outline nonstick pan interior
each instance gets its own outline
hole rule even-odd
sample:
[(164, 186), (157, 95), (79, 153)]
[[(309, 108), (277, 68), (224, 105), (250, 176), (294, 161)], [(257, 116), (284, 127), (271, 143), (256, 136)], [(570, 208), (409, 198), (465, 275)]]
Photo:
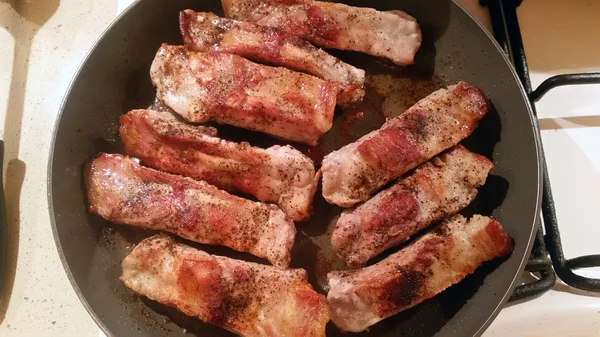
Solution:
[[(350, 52), (330, 51), (345, 61), (366, 69), (368, 74), (368, 96), (364, 103), (351, 109), (336, 111), (334, 127), (315, 148), (302, 148), (318, 162), (323, 155), (380, 126), (386, 118), (396, 115), (435, 89), (463, 80), (481, 88), (491, 100), (492, 108), (473, 135), (463, 142), (467, 147), (492, 159), (496, 166), (475, 202), (463, 213), (469, 215), (475, 213), (490, 215), (500, 221), (516, 244), (511, 257), (485, 264), (464, 281), (432, 299), (374, 326), (371, 330), (356, 336), (468, 336), (480, 334), (510, 294), (529, 254), (540, 198), (540, 173), (536, 132), (532, 125), (532, 115), (524, 97), (524, 93), (506, 59), (480, 26), (454, 2), (439, 0), (407, 0), (403, 1), (350, 1), (351, 5), (374, 7), (380, 10), (401, 9), (416, 17), (423, 31), (423, 45), (417, 56), (416, 65), (402, 68), (372, 57)], [(191, 333), (203, 336), (227, 336), (231, 334), (132, 293), (118, 279), (121, 273), (120, 262), (136, 243), (153, 233), (111, 224), (86, 212), (82, 170), (85, 163), (99, 152), (121, 152), (118, 130), (118, 117), (130, 109), (147, 107), (153, 103), (155, 92), (149, 78), (149, 67), (161, 43), (181, 44), (178, 29), (178, 12), (186, 8), (222, 14), (219, 1), (171, 0), (146, 0), (138, 2), (113, 25), (97, 44), (80, 70), (67, 96), (55, 130), (55, 137), (49, 167), (49, 199), (56, 243), (67, 273), (77, 293), (90, 313), (107, 334), (117, 336), (185, 336)], [(308, 224), (299, 224), (292, 266), (306, 268), (316, 290), (325, 294), (325, 275), (328, 270), (344, 267), (328, 247), (331, 227), (340, 211), (317, 196), (315, 216)], [(229, 127), (219, 127), (220, 134), (229, 139), (247, 140), (256, 145), (274, 144), (270, 137)], [(208, 252), (256, 261), (249, 256), (224, 249), (189, 243)], [(341, 336), (331, 323), (327, 330), (327, 336)]]

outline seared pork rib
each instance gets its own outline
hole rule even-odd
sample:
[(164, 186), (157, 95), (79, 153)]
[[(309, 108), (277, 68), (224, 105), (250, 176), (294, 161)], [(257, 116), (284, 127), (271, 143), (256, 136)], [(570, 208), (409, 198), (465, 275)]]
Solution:
[(355, 209), (344, 211), (336, 224), (331, 241), (338, 254), (349, 266), (358, 267), (387, 249), (402, 243), (431, 223), (455, 213), (468, 205), (477, 196), (477, 188), (485, 183), (486, 178), (493, 165), (489, 160), (482, 156), (471, 152), (460, 145), (420, 166), (409, 176), (403, 178), (389, 188), (379, 193), (369, 200)]
[(484, 262), (508, 254), (512, 251), (512, 241), (498, 222), (487, 217), (476, 215), (467, 221), (464, 217), (457, 215), (447, 220), (439, 226), (413, 243), (376, 264), (359, 270), (332, 272), (328, 275), (330, 289), (327, 298), (331, 308), (332, 321), (343, 331), (360, 332), (380, 321), (436, 295), (450, 286), (459, 282)]
[(387, 58), (399, 65), (405, 65), (414, 63), (414, 57), (421, 44), (422, 37), (420, 29), (416, 19), (401, 11), (383, 12), (371, 8), (353, 7), (338, 3), (304, 0), (222, 0), (222, 4), (227, 17), (238, 20), (254, 22), (264, 26), (276, 27), (307, 40), (317, 45), (329, 48), (356, 51)]
[(237, 55), (217, 52), (194, 52), (183, 46), (175, 46), (163, 45), (158, 51), (151, 68), (151, 78), (157, 89), (157, 96), (186, 120), (199, 123), (211, 120), (220, 123), (245, 128), (270, 134), (280, 138), (316, 145), (319, 137), (331, 128), (336, 100), (338, 83), (324, 81), (316, 77), (282, 68), (271, 67), (257, 64)]
[(134, 110), (120, 117), (121, 124), (120, 135), (127, 154), (141, 159), (145, 164), (164, 171), (203, 180), (219, 188), (231, 191), (238, 191), (253, 195), (262, 201), (277, 203), (283, 211), (295, 221), (305, 221), (311, 216), (312, 202), (318, 181), (312, 160), (290, 146), (275, 146), (265, 149), (253, 147), (246, 143), (235, 143), (197, 132), (198, 127), (181, 122), (168, 112), (163, 112), (144, 110)]
[(480, 89), (463, 82), (434, 92), (418, 102), (401, 115), (388, 121), (379, 129), (364, 136), (357, 141), (327, 155), (322, 162), (323, 184), (323, 195), (328, 202), (344, 207), (350, 207), (359, 202), (366, 201), (371, 194), (392, 180), (400, 176), (441, 152), (457, 144), (472, 133), (479, 120), (487, 113), (488, 109), (486, 98)]
[(316, 293), (307, 281), (306, 271), (302, 269), (279, 270), (273, 267), (212, 255), (175, 242), (172, 238), (160, 234), (141, 241), (122, 262), (123, 273), (121, 279), (125, 285), (140, 294), (158, 302), (174, 307), (188, 315), (218, 326), (245, 337), (281, 336), (298, 337), (325, 337), (325, 324), (330, 320), (329, 309), (324, 297)]
[(277, 28), (260, 26), (256, 24), (218, 17), (212, 13), (196, 12), (189, 10), (180, 12), (180, 27), (185, 45), (197, 51), (203, 52), (214, 51), (236, 54), (252, 60), (285, 67), (310, 74), (326, 80), (340, 83), (340, 91), (337, 97), (337, 104), (351, 103), (360, 99), (364, 96), (364, 88), (365, 72), (334, 57), (297, 36), (285, 32)]
[(247, 252), (259, 257), (268, 259), (275, 266), (285, 268), (290, 264), (291, 250), (296, 232), (294, 224), (277, 206), (255, 202), (232, 195), (204, 182), (170, 174), (143, 167), (130, 158), (115, 154), (100, 154), (88, 167), (86, 174), (86, 184), (88, 196), (89, 210), (112, 222), (156, 230), (164, 230), (196, 242), (226, 246), (238, 251)]

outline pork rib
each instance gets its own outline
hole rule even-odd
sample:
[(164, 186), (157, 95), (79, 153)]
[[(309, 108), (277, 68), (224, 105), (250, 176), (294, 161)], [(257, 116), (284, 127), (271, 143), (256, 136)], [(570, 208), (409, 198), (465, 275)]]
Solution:
[(385, 57), (399, 65), (406, 65), (414, 63), (414, 57), (421, 44), (422, 37), (420, 29), (415, 18), (401, 11), (383, 12), (371, 8), (353, 7), (344, 4), (307, 0), (221, 0), (226, 17), (244, 21), (250, 21), (265, 26), (277, 27), (289, 33), (294, 34), (315, 44), (328, 48), (357, 51), (380, 57)]
[(361, 99), (364, 95), (364, 88), (365, 72), (334, 57), (295, 35), (289, 34), (277, 28), (260, 26), (256, 24), (218, 17), (212, 13), (196, 12), (189, 10), (180, 12), (180, 29), (185, 45), (197, 51), (203, 52), (214, 51), (236, 54), (252, 60), (285, 67), (310, 74), (326, 80), (340, 83), (340, 91), (337, 96), (337, 104), (347, 104)]
[(100, 154), (88, 167), (86, 174), (86, 182), (89, 210), (112, 222), (156, 230), (164, 230), (196, 242), (226, 246), (238, 251), (247, 252), (259, 257), (268, 259), (275, 266), (285, 268), (290, 264), (291, 250), (296, 232), (294, 224), (277, 206), (255, 202), (232, 195), (204, 182), (170, 174), (143, 167), (130, 158), (115, 154)]
[(327, 82), (313, 76), (288, 70), (256, 64), (238, 55), (216, 52), (194, 52), (185, 47), (163, 45), (159, 50), (151, 67), (151, 78), (157, 89), (157, 97), (190, 122), (205, 122), (212, 120), (218, 123), (227, 124), (270, 134), (280, 138), (316, 145), (319, 137), (331, 128), (336, 100), (337, 86), (336, 82)]
[(199, 127), (189, 125), (179, 121), (171, 113), (146, 110), (134, 110), (120, 117), (121, 124), (120, 135), (127, 154), (140, 159), (149, 166), (168, 172), (182, 175), (205, 181), (227, 191), (238, 191), (253, 195), (262, 201), (277, 203), (288, 216), (297, 221), (309, 220), (312, 209), (312, 202), (318, 181), (312, 160), (290, 146), (275, 146), (265, 149), (253, 147), (246, 143), (237, 143), (224, 140), (198, 132)]
[(343, 331), (359, 332), (382, 320), (434, 296), (454, 284), (459, 282), (484, 262), (508, 254), (512, 251), (512, 241), (498, 222), (487, 217), (476, 215), (467, 221), (464, 217), (457, 215), (452, 217), (433, 230), (405, 248), (376, 264), (359, 270), (332, 272), (328, 275), (330, 289), (327, 298), (330, 305), (333, 322)]
[(481, 90), (464, 82), (458, 84), (436, 91), (418, 102), (401, 115), (388, 121), (379, 129), (364, 136), (357, 141), (327, 155), (322, 162), (323, 184), (323, 195), (328, 202), (344, 207), (350, 207), (359, 202), (366, 201), (371, 194), (392, 180), (400, 176), (441, 152), (457, 144), (472, 133), (478, 122), (489, 111), (486, 98)]
[(486, 178), (493, 165), (487, 158), (471, 152), (460, 145), (420, 166), (411, 175), (401, 179), (391, 187), (379, 193), (356, 209), (344, 211), (336, 224), (331, 241), (339, 256), (351, 267), (359, 267), (385, 250), (405, 241), (431, 223), (453, 214), (467, 206), (477, 196), (477, 188), (485, 183)]
[(125, 285), (140, 294), (158, 302), (174, 307), (188, 315), (218, 326), (245, 337), (279, 336), (300, 337), (325, 337), (325, 324), (330, 320), (329, 309), (324, 297), (316, 293), (307, 281), (306, 271), (302, 269), (279, 270), (273, 267), (212, 255), (175, 242), (172, 238), (162, 235), (157, 235), (141, 241), (122, 262), (123, 273), (121, 279)]

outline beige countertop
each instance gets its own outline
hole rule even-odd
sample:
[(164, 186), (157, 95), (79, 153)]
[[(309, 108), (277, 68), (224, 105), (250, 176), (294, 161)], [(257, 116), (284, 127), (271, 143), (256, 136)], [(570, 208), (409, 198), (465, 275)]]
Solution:
[(59, 108), (67, 87), (83, 58), (94, 42), (117, 14), (117, 0), (51, 0), (0, 0), (0, 93), (0, 126), (6, 144), (5, 167), (7, 207), (9, 215), (9, 282), (0, 305), (0, 336), (98, 336), (98, 329), (79, 301), (70, 285), (59, 259), (53, 239), (48, 211), (46, 183), (47, 163), (52, 131)]
[[(102, 32), (130, 0), (0, 0), (0, 118), (0, 132), (6, 143), (5, 166), (7, 207), (9, 215), (9, 282), (0, 305), (0, 336), (98, 336), (98, 329), (76, 296), (65, 274), (55, 247), (51, 229), (47, 203), (46, 170), (52, 131), (59, 108), (67, 87), (84, 56)], [(472, 0), (462, 0), (466, 5), (480, 13), (486, 13)]]

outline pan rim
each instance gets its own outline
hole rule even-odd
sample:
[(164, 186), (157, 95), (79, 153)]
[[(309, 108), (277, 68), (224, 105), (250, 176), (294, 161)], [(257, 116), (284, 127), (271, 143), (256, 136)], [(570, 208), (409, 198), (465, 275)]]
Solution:
[(464, 12), (485, 34), (495, 47), (507, 65), (516, 82), (526, 107), (534, 136), (537, 168), (537, 187), (535, 212), (528, 242), (523, 256), (516, 273), (513, 278), (509, 287), (496, 307), (479, 329), (475, 332), (474, 337), (481, 336), (496, 318), (514, 291), (523, 272), (531, 254), (536, 233), (536, 225), (540, 220), (540, 211), (541, 207), (543, 182), (542, 181), (541, 136), (536, 116), (534, 116), (532, 107), (526, 91), (516, 72), (515, 68), (496, 40), (486, 28), (468, 11), (456, 0), (452, 0), (454, 4)]
[[(507, 55), (503, 51), (495, 39), (481, 23), (456, 0), (452, 0), (453, 4), (468, 16), (484, 33), (492, 43), (508, 67), (521, 93), (531, 124), (535, 146), (537, 169), (537, 175), (535, 212), (528, 241), (517, 271), (502, 298), (487, 319), (473, 335), (475, 337), (481, 336), (497, 316), (512, 294), (522, 274), (531, 253), (535, 235), (536, 225), (540, 219), (540, 214), (542, 191), (542, 179), (541, 136), (536, 117), (533, 114), (531, 103), (527, 98), (527, 93)], [(113, 20), (101, 34), (86, 54), (73, 76), (63, 98), (54, 124), (48, 158), (46, 183), (49, 215), (54, 240), (61, 263), (69, 281), (79, 300), (93, 320), (106, 336), (111, 337), (115, 336), (102, 321), (91, 307), (78, 285), (66, 260), (58, 234), (54, 210), (52, 183), (54, 155), (58, 131), (67, 101), (73, 91), (74, 85), (86, 63), (110, 30), (126, 15), (141, 2), (135, 0)]]
[(47, 168), (46, 186), (47, 190), (48, 207), (53, 236), (54, 240), (61, 263), (69, 281), (79, 300), (94, 322), (107, 337), (114, 337), (114, 335), (102, 321), (91, 307), (87, 300), (84, 296), (75, 279), (66, 259), (58, 233), (55, 216), (52, 189), (52, 185), (54, 155), (58, 131), (67, 101), (73, 90), (75, 83), (89, 59), (110, 30), (129, 12), (141, 2), (135, 0), (131, 4), (118, 15), (113, 20), (103, 31), (86, 54), (79, 65), (69, 84), (61, 103), (54, 125), (52, 133), (52, 140), (50, 147)]

